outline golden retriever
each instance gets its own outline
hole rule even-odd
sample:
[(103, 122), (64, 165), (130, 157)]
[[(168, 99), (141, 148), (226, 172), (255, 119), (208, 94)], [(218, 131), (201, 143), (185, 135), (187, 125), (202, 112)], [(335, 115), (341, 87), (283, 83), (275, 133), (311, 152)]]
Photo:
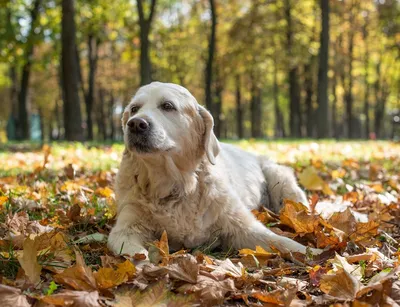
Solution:
[[(219, 143), (213, 132), (213, 119), (210, 113), (200, 105), (187, 89), (178, 85), (167, 83), (154, 82), (139, 89), (123, 113), (122, 124), (124, 135), (125, 149), (116, 182), (115, 189), (118, 212), (117, 221), (109, 236), (108, 246), (115, 253), (129, 254), (142, 253), (147, 255), (146, 244), (159, 238), (166, 229), (171, 249), (193, 248), (214, 240), (214, 246), (219, 245), (224, 248), (254, 248), (257, 244), (268, 250), (272, 246), (284, 253), (297, 252), (306, 253), (306, 247), (288, 238), (275, 234), (256, 219), (250, 210), (265, 206), (275, 211), (279, 210), (282, 199), (286, 198), (307, 204), (306, 195), (297, 185), (293, 172), (290, 168), (276, 164), (264, 157), (253, 155), (231, 145)], [(309, 249), (314, 255), (321, 252), (316, 249)]]

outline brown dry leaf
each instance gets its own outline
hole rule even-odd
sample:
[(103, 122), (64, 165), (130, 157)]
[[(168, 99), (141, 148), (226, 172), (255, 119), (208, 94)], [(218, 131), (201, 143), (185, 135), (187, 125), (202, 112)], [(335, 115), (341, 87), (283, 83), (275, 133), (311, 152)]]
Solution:
[(220, 281), (215, 277), (209, 274), (203, 272), (198, 276), (197, 284), (187, 284), (182, 286), (178, 288), (178, 292), (187, 294), (194, 293), (198, 296), (201, 300), (211, 304), (219, 304), (223, 302), (225, 296), (228, 292), (236, 290), (233, 279), (227, 279)]
[(303, 205), (304, 204), (294, 202), (290, 200), (284, 200), (285, 204), (280, 214), (281, 223), (291, 227), (291, 228), (295, 230), (297, 234), (302, 235), (309, 233), (313, 233), (317, 227), (319, 222), (319, 217), (310, 215), (308, 213), (308, 208)]
[(129, 279), (133, 278), (136, 272), (136, 268), (132, 262), (128, 260), (125, 261), (125, 262), (117, 264), (117, 270), (126, 274), (127, 274), (128, 278)]
[(264, 224), (270, 223), (273, 222), (277, 222), (278, 220), (271, 212), (267, 211), (268, 210), (260, 211), (255, 209), (251, 211), (253, 214), (257, 219), (258, 220)]
[(54, 275), (54, 280), (58, 283), (69, 286), (76, 290), (81, 290), (88, 291), (97, 290), (96, 280), (95, 279), (92, 270), (88, 267), (87, 267), (81, 254), (76, 250), (76, 262), (75, 266), (65, 269), (62, 273)]
[(262, 302), (265, 303), (282, 306), (289, 306), (295, 296), (297, 291), (296, 287), (291, 286), (287, 289), (279, 289), (269, 292), (256, 292), (251, 294), (252, 297), (257, 299)]
[(356, 226), (355, 234), (354, 232), (350, 237), (354, 242), (362, 243), (365, 241), (369, 241), (375, 237), (378, 233), (378, 229), (379, 225), (376, 221), (370, 221), (366, 223), (358, 223)]
[(323, 275), (321, 279), (320, 286), (321, 291), (331, 296), (345, 300), (354, 300), (358, 291), (359, 291), (361, 285), (359, 281), (344, 269), (338, 269), (335, 273)]
[(45, 296), (40, 300), (44, 303), (59, 306), (83, 307), (97, 307), (101, 306), (98, 301), (99, 299), (99, 294), (96, 290), (91, 292), (83, 291), (63, 290), (65, 291), (49, 296)]
[(30, 307), (31, 305), (28, 301), (26, 296), (21, 293), (23, 292), (19, 289), (12, 287), (6, 285), (0, 284), (0, 290), (1, 306), (4, 307)]
[(299, 181), (299, 182), (302, 186), (308, 190), (313, 191), (323, 191), (324, 194), (329, 195), (333, 195), (333, 191), (331, 190), (329, 186), (318, 174), (314, 167), (310, 166), (306, 168), (298, 175)]
[(161, 262), (162, 262), (161, 265), (165, 265), (168, 263), (169, 253), (169, 248), (168, 241), (167, 232), (164, 230), (160, 239), (154, 242), (154, 245), (150, 245), (149, 252), (148, 256), (151, 263), (157, 264)]
[(37, 239), (32, 239), (28, 237), (24, 240), (23, 247), (23, 252), (22, 256), (19, 256), (18, 259), (26, 275), (32, 283), (36, 285), (40, 281), (40, 277), (42, 266), (38, 263), (37, 259), (38, 245), (39, 243)]
[(327, 272), (326, 268), (325, 268), (318, 265), (309, 270), (310, 281), (313, 286), (319, 286), (322, 276), (324, 276)]
[(199, 267), (195, 257), (189, 254), (184, 255), (180, 255), (173, 258), (173, 263), (167, 266), (170, 277), (176, 279), (185, 281), (191, 283), (196, 284), (199, 271)]
[(322, 229), (320, 229), (315, 231), (315, 235), (317, 240), (317, 246), (318, 248), (333, 247), (337, 245), (341, 242), (340, 238), (336, 235), (334, 231), (330, 231), (330, 233), (328, 234), (324, 233)]
[(355, 231), (356, 227), (356, 222), (355, 218), (350, 209), (351, 208), (347, 208), (345, 211), (341, 212), (336, 212), (329, 218), (328, 223), (334, 227), (335, 228), (340, 230), (349, 235), (353, 233)]

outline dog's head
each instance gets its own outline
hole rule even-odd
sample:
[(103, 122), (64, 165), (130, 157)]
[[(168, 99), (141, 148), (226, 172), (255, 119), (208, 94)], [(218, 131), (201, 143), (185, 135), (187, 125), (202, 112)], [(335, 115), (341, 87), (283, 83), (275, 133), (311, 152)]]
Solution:
[(122, 123), (124, 134), (124, 139), (127, 149), (137, 155), (143, 156), (160, 155), (173, 155), (193, 158), (193, 155), (200, 155), (205, 153), (212, 164), (215, 164), (215, 159), (219, 152), (219, 145), (213, 131), (213, 119), (211, 115), (204, 107), (200, 106), (188, 90), (181, 86), (175, 84), (154, 82), (140, 88), (124, 111), (122, 119)]

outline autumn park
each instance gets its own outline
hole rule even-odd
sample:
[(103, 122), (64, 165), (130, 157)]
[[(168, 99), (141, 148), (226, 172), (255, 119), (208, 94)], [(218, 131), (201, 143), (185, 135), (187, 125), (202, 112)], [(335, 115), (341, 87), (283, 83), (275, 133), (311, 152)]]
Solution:
[(116, 0), (0, 0), (0, 306), (24, 307), (33, 306), (332, 306), (400, 306), (400, 1), (394, 0)]

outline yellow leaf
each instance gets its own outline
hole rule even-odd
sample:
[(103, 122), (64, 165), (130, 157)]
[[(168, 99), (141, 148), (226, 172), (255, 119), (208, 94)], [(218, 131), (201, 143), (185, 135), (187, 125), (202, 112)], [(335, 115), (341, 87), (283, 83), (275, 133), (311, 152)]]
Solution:
[(122, 273), (125, 273), (128, 277), (129, 279), (133, 277), (135, 275), (136, 271), (136, 269), (134, 265), (131, 261), (127, 260), (125, 262), (118, 264), (117, 265), (118, 269), (116, 269)]
[(39, 243), (36, 239), (32, 239), (28, 237), (24, 240), (23, 247), (23, 252), (22, 256), (19, 256), (18, 259), (26, 275), (33, 284), (37, 284), (40, 280), (40, 275), (42, 267), (38, 263), (37, 259), (38, 243)]
[(154, 244), (163, 252), (163, 255), (164, 257), (169, 255), (169, 248), (168, 241), (167, 232), (164, 230), (162, 234), (161, 239)]
[(298, 176), (300, 184), (305, 188), (312, 191), (323, 191), (324, 194), (328, 195), (332, 195), (333, 193), (329, 186), (318, 174), (314, 167), (310, 166), (310, 167), (305, 168)]
[(8, 201), (8, 197), (6, 196), (0, 196), (0, 206), (7, 202)]
[(114, 195), (114, 191), (108, 187), (102, 188), (100, 187), (96, 189), (95, 194), (99, 195), (103, 197), (112, 197)]
[(112, 268), (100, 268), (98, 272), (95, 273), (95, 276), (97, 284), (100, 289), (107, 289), (112, 288), (121, 284), (127, 281), (128, 280), (128, 276), (126, 273), (119, 270), (115, 270)]

